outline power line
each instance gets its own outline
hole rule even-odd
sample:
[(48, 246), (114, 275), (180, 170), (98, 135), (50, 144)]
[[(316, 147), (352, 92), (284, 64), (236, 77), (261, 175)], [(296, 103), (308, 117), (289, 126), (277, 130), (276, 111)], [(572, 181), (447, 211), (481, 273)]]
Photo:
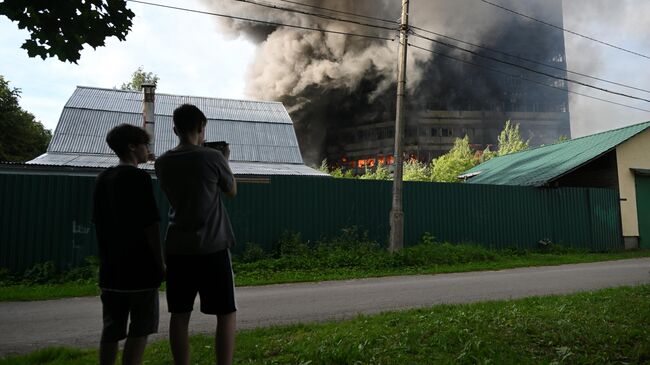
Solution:
[(369, 27), (376, 28), (393, 31), (397, 31), (399, 29), (396, 27), (390, 27), (366, 23), (361, 22), (353, 20), (339, 18), (332, 16), (324, 14), (314, 13), (292, 8), (283, 7), (267, 3), (260, 2), (251, 0), (234, 0), (236, 1), (250, 4), (273, 9), (292, 12), (306, 15), (318, 17), (329, 20), (351, 23), (354, 24)]
[[(413, 26), (410, 28), (417, 29), (432, 34), (493, 52), (511, 57), (528, 62), (569, 73), (627, 88), (648, 93), (650, 93), (650, 90), (643, 89), (581, 73), (529, 59), (468, 42), (428, 30), (423, 28)], [(373, 27), (390, 30), (396, 30), (392, 28), (348, 20), (320, 14), (301, 11), (300, 10), (275, 6), (277, 5), (266, 4), (251, 0), (234, 0), (274, 9), (300, 13), (306, 15), (315, 16), (331, 20), (347, 22), (365, 26)], [(546, 74), (544, 73), (545, 76), (557, 78), (569, 82), (577, 83), (583, 86), (597, 89), (597, 90), (649, 102), (650, 100), (637, 97), (609, 90), (564, 77)], [(323, 10), (343, 13), (346, 14), (353, 14), (356, 16), (366, 17), (358, 14), (345, 12), (323, 7), (308, 5), (289, 0), (277, 0), (284, 2), (317, 8)], [(524, 66), (508, 63), (515, 67), (520, 67), (532, 72), (538, 72)], [(452, 46), (443, 42), (442, 45)], [(457, 48), (464, 51), (469, 51), (462, 48)]]
[(513, 10), (499, 4), (497, 4), (487, 0), (478, 0), (480, 1), (503, 10), (542, 24), (577, 36), (602, 44), (637, 56), (645, 58), (650, 60), (650, 56), (637, 52), (591, 37), (556, 25)]
[(616, 105), (625, 107), (650, 113), (650, 110), (637, 107), (626, 104), (620, 103), (614, 101), (593, 96), (581, 93), (564, 88), (551, 85), (538, 81), (526, 78), (520, 75), (516, 75), (490, 67), (465, 60), (432, 50), (409, 43), (409, 46), (443, 57), (460, 62), (501, 74), (520, 79), (529, 82), (538, 84), (543, 86), (560, 90), (570, 93), (593, 99)]
[(478, 48), (509, 57), (516, 58), (516, 59), (565, 72), (576, 75), (623, 87), (643, 92), (650, 93), (650, 90), (628, 85), (613, 81), (593, 76), (563, 68), (516, 55), (499, 50), (487, 47), (482, 45), (469, 42), (419, 27), (411, 26), (412, 29), (416, 29), (434, 35)]
[(650, 99), (643, 98), (619, 92), (610, 90), (600, 87), (585, 83), (580, 81), (567, 78), (568, 77), (557, 76), (544, 72), (536, 70), (526, 66), (503, 60), (490, 56), (481, 54), (475, 51), (470, 50), (425, 36), (415, 33), (413, 35), (420, 38), (425, 39), (438, 44), (472, 54), (476, 56), (521, 69), (548, 77), (576, 84), (608, 93), (628, 98), (642, 101), (650, 103)]
[(399, 24), (396, 20), (389, 20), (376, 17), (369, 16), (355, 13), (332, 9), (303, 3), (295, 1), (287, 0), (276, 0), (286, 3), (322, 10), (328, 11), (330, 12), (343, 14), (366, 19), (379, 21), (396, 24), (397, 25)]
[(276, 22), (272, 22), (249, 18), (235, 16), (217, 13), (173, 6), (137, 0), (127, 0), (125, 1), (136, 3), (181, 11), (226, 18), (257, 23), (275, 26), (282, 26), (299, 29), (313, 31), (359, 37), (383, 40), (393, 41), (396, 39), (379, 36), (347, 32), (301, 26)]

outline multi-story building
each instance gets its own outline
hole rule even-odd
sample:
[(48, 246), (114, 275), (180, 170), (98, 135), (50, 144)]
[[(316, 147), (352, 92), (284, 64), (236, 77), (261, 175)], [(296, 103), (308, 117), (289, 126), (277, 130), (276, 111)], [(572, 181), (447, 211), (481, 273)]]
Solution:
[[(405, 130), (404, 149), (406, 156), (427, 162), (447, 152), (453, 145), (455, 139), (467, 135), (475, 150), (482, 150), (489, 146), (496, 148), (498, 135), (507, 120), (519, 124), (522, 135), (533, 146), (552, 143), (562, 136), (570, 137), (570, 119), (566, 78), (566, 62), (563, 32), (509, 13), (503, 20), (498, 22), (503, 28), (481, 44), (486, 48), (479, 48), (458, 44), (464, 48), (473, 50), (477, 54), (466, 54), (440, 46), (435, 51), (461, 59), (467, 62), (434, 56), (425, 67), (425, 78), (418, 88), (409, 92), (409, 108)], [(346, 123), (347, 127), (328, 132), (327, 158), (331, 163), (350, 168), (361, 168), (381, 162), (388, 164), (393, 162), (394, 139), (394, 120), (373, 120), (371, 121)], [(530, 3), (530, 8), (522, 11), (553, 24), (563, 25), (562, 0), (546, 0), (543, 7)], [(520, 68), (495, 61), (495, 59), (523, 66)]]

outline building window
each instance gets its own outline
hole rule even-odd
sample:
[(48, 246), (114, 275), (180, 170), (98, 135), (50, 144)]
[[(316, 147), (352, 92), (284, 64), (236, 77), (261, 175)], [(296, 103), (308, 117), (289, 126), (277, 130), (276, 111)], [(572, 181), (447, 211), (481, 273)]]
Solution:
[(434, 127), (435, 128), (431, 128), (431, 136), (436, 137), (438, 136), (438, 129)]
[(442, 128), (441, 131), (441, 136), (444, 137), (449, 137), (453, 136), (453, 129), (451, 128)]

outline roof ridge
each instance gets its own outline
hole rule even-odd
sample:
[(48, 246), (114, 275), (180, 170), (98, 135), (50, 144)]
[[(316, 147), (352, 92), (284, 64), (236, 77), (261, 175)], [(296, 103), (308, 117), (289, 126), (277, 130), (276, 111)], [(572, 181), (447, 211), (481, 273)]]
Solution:
[(501, 156), (496, 156), (495, 158), (515, 155), (517, 154), (524, 153), (545, 148), (575, 141), (596, 136), (621, 130), (634, 127), (637, 127), (644, 124), (648, 124), (648, 127), (650, 127), (650, 121), (645, 121), (647, 122), (643, 122), (621, 127), (591, 134), (554, 143), (545, 145), (542, 145), (527, 149), (514, 152)]
[[(189, 95), (185, 95), (165, 93), (156, 93), (156, 95), (161, 95), (179, 97), (197, 98), (223, 100), (234, 101), (252, 102), (257, 103), (280, 104), (284, 105), (282, 102), (276, 101), (255, 100), (249, 99), (239, 99), (231, 98), (213, 97), (205, 96)], [(141, 92), (132, 90), (125, 90), (114, 88), (107, 88), (88, 86), (80, 85), (76, 85), (77, 89), (90, 89), (97, 90), (114, 91), (127, 93), (131, 93), (141, 95)]]

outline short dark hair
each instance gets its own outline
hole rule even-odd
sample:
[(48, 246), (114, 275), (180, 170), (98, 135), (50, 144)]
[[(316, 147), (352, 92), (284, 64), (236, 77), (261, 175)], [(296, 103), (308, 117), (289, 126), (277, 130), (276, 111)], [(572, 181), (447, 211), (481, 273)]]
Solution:
[(150, 142), (150, 138), (146, 131), (142, 128), (128, 124), (120, 124), (109, 131), (106, 138), (106, 141), (110, 148), (115, 152), (118, 157), (122, 158), (128, 154), (128, 145), (131, 144), (136, 145)]
[(183, 134), (187, 134), (198, 130), (207, 124), (207, 119), (203, 112), (197, 107), (191, 104), (183, 104), (174, 110), (173, 115), (173, 123), (178, 133)]

